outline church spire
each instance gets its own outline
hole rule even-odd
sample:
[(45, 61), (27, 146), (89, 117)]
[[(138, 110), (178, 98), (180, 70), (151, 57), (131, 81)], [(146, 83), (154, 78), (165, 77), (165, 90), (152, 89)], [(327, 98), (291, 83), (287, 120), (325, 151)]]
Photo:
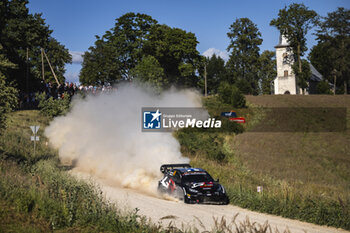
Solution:
[(287, 38), (282, 34), (284, 33), (281, 33), (279, 39), (279, 43), (276, 47), (275, 45), (275, 49), (277, 47), (289, 47), (290, 45)]
[(279, 43), (280, 45), (284, 45), (289, 46), (290, 45), (287, 38), (286, 38), (284, 34), (281, 33), (280, 35), (280, 39)]

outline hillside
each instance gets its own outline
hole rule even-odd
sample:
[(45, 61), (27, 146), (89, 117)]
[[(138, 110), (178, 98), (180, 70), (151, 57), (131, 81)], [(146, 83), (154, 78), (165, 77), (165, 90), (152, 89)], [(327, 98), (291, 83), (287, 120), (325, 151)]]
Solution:
[[(233, 204), (250, 209), (302, 220), (323, 225), (331, 225), (349, 229), (350, 215), (350, 133), (349, 129), (338, 132), (304, 132), (298, 130), (294, 132), (271, 132), (267, 131), (253, 132), (246, 131), (237, 135), (227, 133), (209, 136), (212, 138), (206, 139), (208, 135), (192, 135), (192, 141), (196, 141), (188, 147), (187, 141), (180, 137), (180, 142), (183, 146), (183, 153), (190, 157), (193, 165), (205, 168), (216, 177), (220, 177), (220, 181), (224, 183)], [(305, 108), (315, 107), (322, 108), (347, 107), (347, 123), (349, 127), (350, 96), (246, 96), (248, 109), (236, 109), (237, 115), (246, 117), (247, 121), (245, 128), (249, 129), (253, 125), (268, 119), (274, 126), (279, 127), (285, 124), (279, 120), (278, 110), (269, 115), (267, 108), (297, 108), (302, 117), (298, 118), (292, 117), (286, 119), (297, 125), (306, 120), (308, 115), (303, 112)], [(204, 101), (210, 113), (219, 104), (215, 97), (209, 97)], [(219, 160), (212, 156), (214, 147), (218, 154), (222, 153), (225, 159)], [(263, 192), (257, 194), (257, 186), (262, 186)], [(196, 151), (190, 146), (199, 145)], [(331, 120), (336, 122), (336, 117)]]

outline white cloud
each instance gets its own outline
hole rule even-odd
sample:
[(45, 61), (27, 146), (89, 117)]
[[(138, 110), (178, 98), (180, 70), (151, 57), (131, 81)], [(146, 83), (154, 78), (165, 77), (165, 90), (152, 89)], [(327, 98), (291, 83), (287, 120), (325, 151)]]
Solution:
[(70, 55), (71, 53), (72, 59), (72, 63), (77, 64), (81, 64), (83, 61), (83, 57), (81, 56), (85, 53), (84, 52), (76, 51), (69, 51)]
[(66, 82), (79, 83), (79, 73), (77, 72), (69, 72), (64, 75), (65, 76), (65, 80)]
[(214, 48), (210, 48), (206, 50), (203, 54), (203, 56), (211, 58), (209, 57), (212, 57), (215, 53), (215, 55), (221, 57), (223, 60), (228, 61), (229, 59), (229, 54), (228, 56), (227, 52), (219, 50), (219, 49)]

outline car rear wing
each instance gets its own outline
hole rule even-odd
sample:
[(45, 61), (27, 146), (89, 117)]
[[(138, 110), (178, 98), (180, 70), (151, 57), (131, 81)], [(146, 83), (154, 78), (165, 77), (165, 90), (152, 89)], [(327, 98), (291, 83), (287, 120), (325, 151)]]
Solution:
[(165, 164), (160, 167), (160, 171), (163, 173), (165, 173), (169, 170), (176, 168), (191, 168), (190, 164)]

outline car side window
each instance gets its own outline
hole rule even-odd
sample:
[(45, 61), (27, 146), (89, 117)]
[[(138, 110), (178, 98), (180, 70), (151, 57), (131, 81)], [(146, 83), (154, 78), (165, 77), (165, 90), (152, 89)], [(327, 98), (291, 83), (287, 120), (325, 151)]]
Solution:
[(176, 173), (174, 177), (174, 181), (177, 183), (181, 183), (181, 181), (180, 174), (178, 173)]

